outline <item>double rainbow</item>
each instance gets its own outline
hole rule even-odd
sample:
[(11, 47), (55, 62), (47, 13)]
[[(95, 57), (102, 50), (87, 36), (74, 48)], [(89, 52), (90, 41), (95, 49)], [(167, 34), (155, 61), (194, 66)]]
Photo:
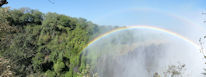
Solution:
[[(170, 35), (171, 35), (183, 40), (184, 41), (190, 44), (196, 48), (198, 49), (202, 48), (200, 46), (191, 40), (190, 40), (187, 38), (181, 35), (171, 31), (165, 29), (152, 26), (140, 25), (136, 25), (138, 26), (129, 26), (121, 27), (114, 29), (99, 36), (90, 41), (86, 46), (87, 47), (91, 45), (104, 37), (109, 35), (115, 32), (122, 31), (122, 30), (135, 29), (148, 29), (157, 31), (169, 34)], [(204, 54), (203, 51), (202, 53)]]

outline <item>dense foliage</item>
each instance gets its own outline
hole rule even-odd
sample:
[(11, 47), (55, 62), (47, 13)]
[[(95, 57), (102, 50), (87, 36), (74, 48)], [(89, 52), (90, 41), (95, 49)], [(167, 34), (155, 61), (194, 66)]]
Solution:
[[(53, 13), (49, 13), (45, 14), (39, 11), (26, 8), (16, 9), (12, 10), (8, 8), (0, 8), (0, 58), (4, 59), (9, 61), (9, 68), (12, 72), (13, 76), (19, 76), (23, 77), (28, 76), (40, 76), (57, 77), (55, 76), (62, 77), (83, 76), (87, 67), (85, 64), (81, 63), (81, 57), (80, 55), (82, 50), (92, 38), (99, 34), (94, 32), (100, 29), (100, 27), (82, 18), (75, 18), (64, 15)], [(0, 74), (1, 76), (1, 71)]]

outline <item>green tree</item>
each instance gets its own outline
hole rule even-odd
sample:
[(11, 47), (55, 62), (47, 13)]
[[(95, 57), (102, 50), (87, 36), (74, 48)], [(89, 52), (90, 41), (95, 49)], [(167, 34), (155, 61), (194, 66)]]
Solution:
[(58, 14), (56, 13), (50, 13), (44, 14), (37, 10), (34, 10), (27, 8), (16, 9), (12, 10), (8, 8), (0, 8), (0, 56), (9, 60), (12, 70), (16, 76), (49, 76), (53, 77), (58, 76), (78, 76), (80, 72), (87, 68), (86, 67), (84, 62), (81, 56), (81, 52), (85, 47), (89, 41), (96, 36), (97, 36), (96, 31), (100, 28), (95, 24), (82, 18), (76, 18)]

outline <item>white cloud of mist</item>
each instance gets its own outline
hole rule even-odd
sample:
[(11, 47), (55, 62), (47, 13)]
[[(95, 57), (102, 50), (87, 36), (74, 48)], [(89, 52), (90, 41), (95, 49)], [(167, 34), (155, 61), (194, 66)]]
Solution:
[(163, 33), (155, 31), (151, 31), (146, 29), (132, 29), (130, 30), (125, 30), (114, 33), (111, 34), (94, 43), (88, 47), (83, 52), (87, 52), (87, 63), (91, 63), (94, 68), (95, 66), (94, 72), (97, 72), (100, 77), (152, 77), (152, 75), (156, 72), (158, 72), (162, 77), (163, 75), (164, 77), (163, 72), (167, 71), (168, 67), (168, 66), (172, 65), (185, 64), (185, 70), (181, 72), (183, 77), (201, 77), (203, 72), (204, 64), (205, 66), (203, 57), (199, 51), (199, 50), (195, 48), (195, 47), (181, 39), (176, 38), (173, 36), (166, 34), (168, 33)]

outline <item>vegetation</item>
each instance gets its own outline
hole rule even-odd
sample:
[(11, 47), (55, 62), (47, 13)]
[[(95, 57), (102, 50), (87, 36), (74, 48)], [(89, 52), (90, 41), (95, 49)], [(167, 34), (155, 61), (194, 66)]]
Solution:
[(157, 73), (158, 72), (154, 73), (153, 77), (183, 77), (182, 74), (184, 73), (185, 69), (185, 64), (181, 64), (177, 65), (172, 65), (168, 66), (168, 69), (164, 72), (162, 73), (165, 75), (161, 76)]
[[(2, 71), (7, 70), (11, 71), (13, 76), (19, 76), (23, 77), (28, 76), (40, 76), (57, 77), (55, 76), (62, 77), (69, 77), (84, 76), (88, 70), (88, 66), (82, 62), (81, 57), (81, 52), (92, 38), (98, 35), (102, 30), (98, 30), (99, 26), (82, 18), (75, 18), (64, 15), (53, 13), (49, 13), (45, 14), (37, 10), (33, 10), (28, 8), (24, 8), (11, 10), (8, 6), (7, 8), (0, 8), (0, 69), (2, 64), (3, 58), (10, 67), (9, 69), (5, 68), (1, 69), (0, 70), (0, 75), (2, 75)], [(99, 32), (94, 32), (96, 31), (101, 31)]]

